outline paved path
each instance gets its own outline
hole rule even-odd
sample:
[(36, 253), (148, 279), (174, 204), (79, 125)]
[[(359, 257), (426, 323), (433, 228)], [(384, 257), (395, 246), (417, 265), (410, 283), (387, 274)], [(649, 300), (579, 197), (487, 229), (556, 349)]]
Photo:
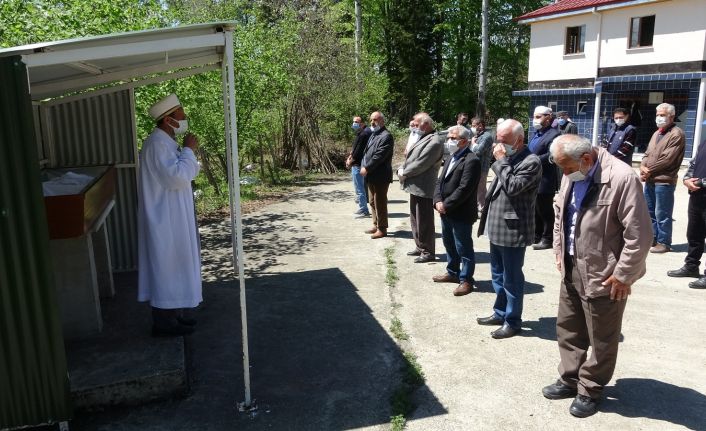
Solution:
[[(400, 304), (395, 310), (411, 340), (407, 345), (418, 357), (427, 381), (414, 395), (418, 407), (408, 424), (410, 430), (541, 430), (590, 429), (639, 430), (706, 429), (706, 331), (702, 316), (706, 307), (706, 292), (687, 289), (685, 280), (667, 278), (666, 271), (681, 266), (685, 252), (686, 192), (678, 187), (674, 243), (678, 252), (648, 258), (648, 274), (635, 286), (627, 306), (618, 365), (599, 414), (581, 421), (568, 415), (570, 400), (548, 401), (540, 393), (541, 387), (555, 380), (558, 357), (554, 331), (559, 281), (551, 252), (528, 250), (524, 269), (528, 282), (522, 335), (508, 340), (492, 340), (488, 328), (475, 325), (475, 317), (490, 314), (494, 295), (489, 282), (488, 239), (475, 237), (478, 291), (461, 298), (452, 297), (453, 286), (433, 284), (430, 276), (443, 272), (445, 263), (415, 264), (404, 253), (413, 248), (408, 221), (408, 197), (395, 181), (390, 190), (390, 237), (373, 241), (363, 233), (371, 219), (353, 220), (353, 193), (349, 181), (333, 181), (300, 190), (281, 202), (249, 215), (244, 221), (253, 393), (261, 408), (254, 419), (235, 411), (235, 402), (243, 400), (239, 332), (238, 290), (229, 269), (229, 223), (210, 224), (202, 229), (205, 276), (205, 299), (199, 318), (199, 332), (188, 341), (194, 365), (192, 394), (186, 399), (78, 416), (74, 429), (127, 430), (213, 430), (248, 429), (288, 430), (389, 429), (390, 396), (400, 381), (401, 352), (390, 333), (393, 299)], [(385, 284), (384, 248), (394, 246), (400, 280), (392, 292)], [(437, 255), (443, 259), (444, 248), (437, 234)]]

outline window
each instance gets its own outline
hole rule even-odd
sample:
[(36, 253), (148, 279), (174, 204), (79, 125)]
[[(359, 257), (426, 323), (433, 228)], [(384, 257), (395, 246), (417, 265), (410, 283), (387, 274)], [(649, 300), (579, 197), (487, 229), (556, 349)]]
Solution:
[(566, 33), (565, 48), (565, 54), (576, 54), (584, 52), (585, 32), (585, 25), (580, 26), (572, 27), (567, 27)]
[(557, 111), (558, 103), (557, 101), (550, 101), (547, 103), (547, 107), (551, 109), (554, 113), (555, 112)]
[(648, 47), (653, 45), (655, 19), (655, 15), (650, 16), (631, 18), (629, 48)]
[(578, 101), (577, 104), (577, 115), (579, 115), (586, 114), (585, 109), (587, 105), (587, 101)]

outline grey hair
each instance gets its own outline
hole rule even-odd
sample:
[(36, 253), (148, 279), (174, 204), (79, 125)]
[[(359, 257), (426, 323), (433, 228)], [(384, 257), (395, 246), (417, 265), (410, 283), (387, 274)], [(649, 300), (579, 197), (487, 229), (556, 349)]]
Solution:
[(425, 112), (419, 112), (414, 116), (418, 121), (420, 125), (425, 124), (427, 124), (433, 126), (433, 121), (431, 117)]
[(675, 115), (675, 109), (674, 105), (667, 103), (661, 103), (656, 107), (656, 111), (662, 110), (662, 109), (667, 111), (668, 112), (670, 116), (674, 117)]
[(561, 152), (566, 156), (575, 161), (578, 161), (583, 154), (591, 153), (593, 147), (590, 140), (582, 136), (571, 134), (565, 134), (558, 137), (553, 141), (550, 147), (550, 152), (553, 159), (557, 159), (559, 150), (559, 146), (561, 146)]
[(447, 132), (451, 132), (454, 131), (458, 133), (460, 139), (464, 139), (468, 140), (470, 137), (470, 131), (465, 127), (460, 125), (456, 125), (449, 128)]
[(522, 125), (519, 121), (512, 119), (506, 119), (497, 125), (496, 133), (501, 130), (510, 129), (512, 136), (512, 140), (516, 139), (520, 137), (524, 138), (524, 129)]

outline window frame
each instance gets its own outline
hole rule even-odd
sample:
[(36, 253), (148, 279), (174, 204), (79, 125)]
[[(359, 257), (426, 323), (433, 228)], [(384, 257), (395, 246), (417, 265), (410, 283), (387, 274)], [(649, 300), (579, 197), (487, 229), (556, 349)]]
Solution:
[[(632, 17), (629, 20), (628, 36), (627, 41), (628, 45), (628, 49), (632, 49), (649, 48), (654, 46), (654, 40), (656, 20), (656, 14), (642, 16)], [(649, 45), (645, 44), (642, 44), (644, 25), (644, 20), (652, 17), (652, 27), (651, 32), (652, 34)], [(634, 24), (637, 20), (638, 25), (635, 45), (633, 45), (633, 40)]]
[[(586, 28), (586, 24), (581, 25), (568, 27), (565, 28), (564, 55), (577, 55), (584, 54), (585, 50)], [(570, 43), (571, 31), (574, 29), (578, 29), (577, 41), (575, 47)], [(575, 51), (572, 51), (572, 47), (576, 49)]]

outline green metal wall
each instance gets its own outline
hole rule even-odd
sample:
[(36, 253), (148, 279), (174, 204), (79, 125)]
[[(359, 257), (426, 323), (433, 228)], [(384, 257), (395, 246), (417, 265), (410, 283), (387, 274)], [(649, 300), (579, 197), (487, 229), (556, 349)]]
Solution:
[(19, 57), (0, 58), (0, 428), (64, 421), (71, 415), (66, 359), (48, 251), (48, 232), (41, 188), (32, 109), (28, 91), (27, 70)]

